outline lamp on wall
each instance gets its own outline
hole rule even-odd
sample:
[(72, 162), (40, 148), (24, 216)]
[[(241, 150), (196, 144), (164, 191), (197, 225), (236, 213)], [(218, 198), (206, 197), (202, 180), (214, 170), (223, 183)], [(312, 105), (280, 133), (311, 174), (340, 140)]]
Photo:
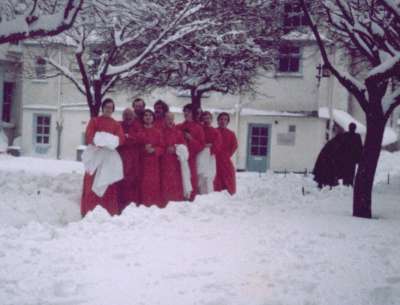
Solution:
[(328, 66), (324, 64), (320, 64), (315, 68), (317, 69), (317, 73), (316, 77), (318, 81), (318, 86), (320, 83), (321, 78), (327, 78), (331, 76), (331, 72)]

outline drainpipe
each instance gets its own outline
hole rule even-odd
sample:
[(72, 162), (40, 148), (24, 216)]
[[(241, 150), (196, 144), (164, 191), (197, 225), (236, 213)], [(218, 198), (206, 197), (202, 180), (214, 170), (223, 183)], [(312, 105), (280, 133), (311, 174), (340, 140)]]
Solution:
[[(334, 108), (333, 103), (334, 83), (334, 77), (330, 74), (328, 81), (328, 95), (329, 115), (329, 140), (332, 139), (333, 135), (333, 127), (334, 123), (333, 116), (333, 112)], [(333, 57), (332, 60), (332, 65), (335, 66), (336, 60), (336, 50), (334, 46), (332, 48)]]
[[(63, 127), (62, 108), (62, 75), (61, 73), (58, 77), (57, 103), (58, 107), (57, 108), (57, 114), (56, 125), (57, 137), (56, 154), (57, 159), (60, 159), (61, 151), (61, 139)], [(58, 64), (61, 65), (62, 63), (62, 53), (61, 46), (58, 51)]]
[[(238, 101), (235, 105), (235, 126), (236, 136), (239, 141), (240, 137), (240, 117), (242, 106), (242, 95), (240, 91), (239, 95), (239, 99)], [(239, 161), (239, 151), (237, 151), (236, 154), (236, 168)]]

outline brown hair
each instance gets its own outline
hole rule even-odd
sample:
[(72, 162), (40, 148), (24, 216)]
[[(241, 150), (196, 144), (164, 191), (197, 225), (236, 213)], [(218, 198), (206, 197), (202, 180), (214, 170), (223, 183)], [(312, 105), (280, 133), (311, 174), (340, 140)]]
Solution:
[(218, 115), (217, 120), (218, 120), (223, 116), (227, 116), (228, 120), (229, 123), (230, 121), (230, 115), (226, 112), (222, 112)]
[(110, 98), (105, 98), (107, 99), (104, 99), (101, 105), (102, 112), (103, 110), (104, 112), (104, 107), (108, 104), (112, 104), (113, 106), (113, 113), (115, 110), (115, 105), (114, 101)]

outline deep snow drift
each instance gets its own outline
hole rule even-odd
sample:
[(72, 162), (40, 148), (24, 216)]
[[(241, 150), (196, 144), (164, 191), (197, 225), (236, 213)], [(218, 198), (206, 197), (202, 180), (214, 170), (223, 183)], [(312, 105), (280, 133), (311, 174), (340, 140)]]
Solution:
[(232, 197), (224, 193), (201, 196), (193, 203), (172, 203), (165, 209), (128, 207), (121, 217), (111, 217), (99, 208), (80, 221), (79, 204), (82, 179), (82, 167), (80, 163), (0, 156), (0, 305), (74, 305), (78, 304), (95, 305), (157, 304), (254, 305), (320, 304), (377, 305), (400, 304), (400, 154), (383, 153), (376, 178), (373, 210), (378, 219), (368, 220), (351, 217), (351, 189), (344, 187), (318, 192), (311, 178), (298, 175), (262, 175), (246, 173), (238, 175), (238, 194)]

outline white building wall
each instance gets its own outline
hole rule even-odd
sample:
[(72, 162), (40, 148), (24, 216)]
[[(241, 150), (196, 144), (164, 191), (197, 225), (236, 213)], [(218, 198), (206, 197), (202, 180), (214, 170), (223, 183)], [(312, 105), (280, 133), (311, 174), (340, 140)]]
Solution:
[[(23, 110), (22, 142), (21, 140), (22, 148), (21, 154), (25, 155), (46, 158), (51, 158), (55, 159), (57, 155), (57, 141), (56, 120), (56, 116), (57, 112), (55, 107), (35, 107), (25, 106)], [(34, 140), (35, 133), (34, 129), (35, 125), (34, 119), (35, 115), (50, 115), (51, 117), (50, 136), (49, 147), (46, 154), (37, 152)]]
[[(295, 117), (273, 117), (251, 116), (241, 117), (239, 131), (235, 131), (238, 137), (240, 145), (236, 157), (238, 169), (246, 169), (248, 147), (247, 140), (249, 124), (253, 123), (269, 124), (271, 128), (270, 132), (269, 169), (276, 171), (297, 171), (312, 170), (314, 165), (315, 160), (322, 146), (325, 142), (324, 138), (325, 132), (325, 122), (317, 118), (305, 117), (293, 118)], [(278, 133), (288, 133), (289, 125), (296, 125), (295, 145), (291, 146), (285, 145), (279, 145), (278, 140)]]
[[(226, 110), (232, 113), (230, 128), (237, 133), (240, 146), (235, 158), (238, 169), (246, 169), (247, 155), (247, 143), (248, 123), (262, 123), (271, 125), (271, 143), (269, 168), (273, 170), (289, 170), (302, 171), (306, 168), (310, 170), (319, 151), (325, 142), (325, 120), (314, 117), (310, 117), (310, 113), (317, 114), (319, 108), (328, 106), (331, 99), (333, 108), (348, 110), (348, 94), (337, 82), (333, 77), (317, 79), (317, 67), (321, 62), (317, 48), (309, 42), (303, 42), (301, 69), (299, 73), (280, 73), (274, 72), (264, 73), (257, 81), (257, 93), (238, 95), (225, 95), (213, 93), (204, 97), (202, 101), (203, 108), (208, 108)], [(24, 129), (23, 150), (26, 154), (35, 155), (33, 144), (33, 113), (38, 112), (41, 108), (52, 113), (51, 147), (47, 157), (55, 158), (57, 154), (57, 144), (56, 119), (63, 123), (63, 127), (60, 145), (62, 159), (76, 160), (76, 150), (78, 146), (83, 144), (83, 136), (89, 117), (85, 98), (67, 78), (63, 77), (43, 80), (31, 79), (24, 79), (23, 101), (25, 106), (24, 113)], [(176, 90), (162, 88), (143, 96), (149, 109), (157, 99), (163, 99), (170, 105), (180, 109), (184, 105), (191, 102), (190, 97), (178, 95)], [(239, 104), (245, 104), (245, 107), (262, 110), (291, 112), (303, 112), (305, 117), (269, 116), (241, 116), (238, 131), (235, 126), (234, 109)], [(118, 110), (115, 115), (116, 120), (120, 120), (122, 109), (131, 106), (132, 100), (138, 95), (128, 90), (114, 90), (110, 95), (115, 101)], [(277, 134), (287, 132), (289, 125), (296, 125), (296, 138), (295, 145), (289, 146), (279, 145), (277, 141)], [(70, 59), (63, 52), (61, 57), (62, 63)], [(176, 116), (177, 123), (183, 119), (180, 114)]]

